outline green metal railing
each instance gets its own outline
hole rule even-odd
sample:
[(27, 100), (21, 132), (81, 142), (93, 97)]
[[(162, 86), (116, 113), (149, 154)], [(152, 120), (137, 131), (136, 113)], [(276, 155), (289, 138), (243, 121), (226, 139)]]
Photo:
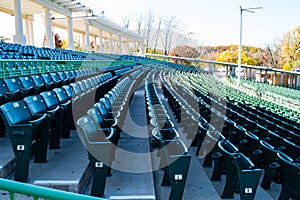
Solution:
[(0, 79), (10, 78), (14, 77), (23, 76), (27, 76), (35, 74), (41, 74), (45, 73), (62, 71), (75, 70), (81, 68), (97, 68), (102, 67), (104, 68), (110, 66), (131, 65), (135, 64), (135, 61), (111, 60), (53, 60), (28, 60), (4, 59), (0, 59)]
[[(260, 77), (257, 81), (266, 83), (268, 80), (272, 82), (271, 84), (300, 90), (300, 72), (284, 70), (265, 67), (261, 66), (241, 65), (242, 70), (244, 72), (242, 76), (246, 79), (253, 80), (258, 79), (256, 76)], [(146, 54), (147, 58), (157, 59), (161, 59), (165, 61), (169, 61), (175, 60), (179, 63), (182, 63), (182, 61), (188, 61), (196, 68), (201, 70), (202, 68), (199, 66), (208, 66), (208, 73), (215, 73), (217, 70), (217, 66), (223, 66), (225, 69), (225, 75), (232, 77), (237, 77), (236, 70), (239, 64), (225, 62), (221, 62), (209, 60), (190, 58), (183, 57), (169, 56), (154, 54)]]
[(55, 200), (100, 200), (103, 198), (99, 198), (80, 194), (53, 189), (48, 188), (39, 186), (32, 185), (24, 183), (17, 182), (5, 179), (0, 178), (0, 190), (7, 191), (9, 192), (10, 198), (11, 200), (15, 200), (15, 194), (19, 194), (28, 196), (33, 197), (34, 200), (42, 199)]

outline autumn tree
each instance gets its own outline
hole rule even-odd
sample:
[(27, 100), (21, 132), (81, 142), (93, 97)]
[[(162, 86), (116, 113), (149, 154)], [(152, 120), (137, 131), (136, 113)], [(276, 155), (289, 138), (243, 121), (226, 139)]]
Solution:
[(291, 70), (291, 69), (300, 67), (300, 61), (299, 63), (300, 57), (300, 26), (299, 26), (288, 32), (284, 37), (281, 44), (281, 51), (280, 53), (282, 61), (283, 67), (283, 69)]
[(62, 41), (58, 33), (56, 33), (55, 36), (55, 48), (62, 48)]
[[(197, 58), (199, 55), (198, 49), (193, 47), (188, 46), (184, 45), (186, 46), (178, 46), (172, 49), (169, 54), (171, 56), (183, 57), (190, 58)], [(183, 64), (189, 65), (191, 63), (188, 61), (184, 61)]]

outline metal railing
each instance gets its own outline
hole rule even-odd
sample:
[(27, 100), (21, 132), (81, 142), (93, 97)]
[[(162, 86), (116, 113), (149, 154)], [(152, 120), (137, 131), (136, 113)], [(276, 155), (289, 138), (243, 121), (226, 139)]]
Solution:
[(10, 193), (9, 194), (11, 200), (15, 200), (15, 194), (19, 194), (28, 196), (33, 197), (34, 200), (42, 199), (55, 200), (100, 200), (103, 198), (99, 198), (80, 194), (54, 189), (38, 186), (13, 181), (5, 179), (0, 178), (0, 190), (6, 191)]
[(22, 76), (27, 76), (35, 74), (40, 74), (52, 72), (71, 70), (75, 70), (81, 68), (87, 68), (85, 67), (96, 68), (102, 67), (104, 68), (110, 66), (115, 66), (135, 64), (135, 61), (117, 60), (28, 60), (6, 59), (0, 59), (0, 79)]
[[(241, 65), (242, 71), (242, 77), (249, 80), (255, 80), (259, 82), (263, 82), (268, 83), (275, 85), (292, 88), (300, 90), (300, 72), (276, 69), (267, 67), (261, 66)], [(146, 54), (146, 57), (150, 58), (163, 59), (164, 61), (168, 61), (175, 60), (176, 62), (181, 64), (184, 61), (188, 61), (196, 68), (203, 71), (202, 67), (199, 67), (199, 63), (205, 65), (209, 65), (205, 71), (205, 72), (213, 74), (218, 72), (218, 67), (222, 66), (225, 67), (225, 76), (237, 77), (237, 70), (238, 64), (232, 63), (214, 61), (208, 60), (189, 58), (172, 56), (168, 56), (155, 54)]]

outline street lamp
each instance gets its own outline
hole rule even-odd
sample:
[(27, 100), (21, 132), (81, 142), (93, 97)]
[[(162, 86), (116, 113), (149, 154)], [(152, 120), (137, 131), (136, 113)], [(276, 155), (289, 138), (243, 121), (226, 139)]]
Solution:
[(238, 61), (238, 73), (237, 86), (241, 85), (240, 84), (241, 72), (241, 65), (242, 49), (242, 17), (243, 11), (249, 12), (252, 13), (256, 13), (252, 10), (258, 9), (262, 9), (263, 7), (246, 8), (242, 8), (242, 6), (240, 6), (240, 39), (239, 44)]

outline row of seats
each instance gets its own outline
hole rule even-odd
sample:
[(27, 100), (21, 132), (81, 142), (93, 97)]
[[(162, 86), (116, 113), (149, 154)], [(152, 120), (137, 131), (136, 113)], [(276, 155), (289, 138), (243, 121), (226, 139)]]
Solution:
[[(150, 78), (150, 82), (146, 81), (145, 86), (145, 98), (147, 110), (147, 118), (151, 125), (148, 131), (153, 134), (150, 138), (151, 152), (157, 152), (157, 156), (161, 157), (160, 165), (160, 169), (163, 169), (164, 173), (161, 185), (164, 186), (171, 186), (171, 190), (169, 195), (169, 199), (182, 199), (183, 194), (185, 186), (190, 163), (191, 157), (186, 146), (180, 137), (172, 122), (159, 97), (157, 93), (156, 86), (153, 79)], [(149, 73), (149, 77), (154, 77), (155, 71), (153, 73)]]
[[(279, 127), (274, 123), (266, 127), (260, 125), (264, 120), (258, 121), (250, 124), (241, 118), (242, 114), (246, 114), (237, 109), (235, 104), (228, 103), (228, 105), (233, 111), (238, 112), (236, 115), (232, 115), (231, 111), (226, 110), (226, 114), (230, 113), (228, 117), (223, 119), (224, 125), (221, 130), (223, 135), (227, 138), (238, 146), (238, 150), (241, 151), (252, 159), (258, 167), (265, 167), (265, 175), (261, 186), (267, 190), (270, 186), (271, 180), (278, 183), (280, 182), (279, 177), (275, 178), (270, 175), (278, 165), (273, 163), (278, 159), (278, 152), (286, 152), (290, 158), (294, 158), (294, 163), (300, 154), (297, 145), (292, 143), (286, 134), (286, 138), (282, 137), (284, 129), (277, 130), (277, 133), (281, 132), (281, 136), (274, 133), (275, 129), (269, 130), (270, 128)], [(209, 114), (207, 118), (216, 121), (221, 122), (217, 116), (222, 117), (222, 115), (214, 110), (225, 110), (223, 109), (218, 109), (217, 106), (213, 106), (207, 105), (206, 101), (202, 101), (199, 110), (202, 116)], [(209, 156), (213, 156), (218, 164), (220, 155), (215, 153)], [(212, 181), (221, 178), (214, 173), (213, 173)], [(294, 136), (292, 140), (294, 142), (298, 142), (299, 140), (298, 136)], [(285, 183), (281, 181), (283, 189), (286, 187)], [(206, 95), (202, 95), (201, 98), (210, 98)], [(297, 194), (294, 189), (292, 196)], [(209, 128), (206, 131), (206, 135), (208, 135)], [(282, 190), (286, 195), (287, 191)], [(210, 124), (215, 124), (212, 120)], [(291, 184), (292, 179), (288, 181)], [(210, 101), (214, 101), (211, 97)], [(260, 134), (256, 136), (254, 133)], [(206, 161), (203, 165), (207, 165)], [(218, 174), (221, 174), (220, 169)], [(194, 124), (198, 123), (196, 120)], [(216, 105), (215, 101), (214, 105)], [(219, 165), (215, 165), (215, 167)]]
[(111, 168), (112, 162), (115, 158), (115, 150), (118, 144), (118, 141), (120, 137), (120, 133), (128, 110), (132, 95), (136, 88), (143, 79), (145, 73), (147, 73), (147, 69), (141, 70), (131, 70), (130, 76), (125, 76), (102, 98), (92, 106), (87, 111), (82, 117), (77, 120), (76, 126), (79, 134), (87, 148), (90, 162), (93, 167), (92, 172), (93, 176), (91, 194), (92, 196), (103, 197), (105, 193), (105, 187), (106, 177), (111, 175)]
[(82, 60), (86, 58), (87, 54), (83, 52), (76, 52), (68, 50), (58, 49), (43, 48), (39, 48), (32, 46), (25, 46), (17, 44), (8, 43), (2, 42), (0, 42), (0, 58), (3, 59), (35, 59), (56, 60)]
[[(168, 83), (165, 83), (164, 90), (168, 99), (172, 99), (181, 105), (181, 108), (185, 114), (182, 117), (183, 122), (182, 122), (184, 130), (189, 133), (188, 138), (193, 138), (192, 146), (197, 143), (199, 145), (196, 153), (199, 153), (201, 147), (201, 153), (207, 156), (212, 156), (216, 160), (212, 177), (212, 180), (221, 180), (221, 176), (225, 170), (226, 176), (226, 183), (221, 198), (233, 198), (233, 194), (237, 193), (241, 195), (241, 199), (253, 199), (255, 195), (261, 171), (260, 169), (256, 169), (255, 165), (241, 152), (224, 136), (214, 127), (214, 123), (208, 123), (206, 119), (202, 118), (200, 115), (194, 116), (192, 114), (199, 111), (195, 110), (187, 103), (187, 99), (177, 98), (174, 91), (169, 88)], [(206, 159), (204, 162), (204, 166), (211, 166), (210, 160)], [(197, 127), (196, 131), (190, 130), (191, 127)], [(194, 137), (191, 137), (192, 133)]]
[[(93, 77), (96, 79), (93, 81), (100, 83), (105, 79), (111, 78), (112, 74), (111, 73), (107, 74), (94, 73), (90, 67), (86, 69), (82, 69), (70, 71), (66, 71), (54, 72), (50, 73), (27, 76), (18, 77), (14, 78), (0, 79), (0, 105), (1, 105), (7, 102), (14, 101), (22, 99), (27, 96), (42, 93), (40, 92), (51, 90), (58, 87), (61, 87), (68, 84), (73, 83), (77, 81), (91, 77)], [(4, 128), (5, 127), (1, 126), (0, 137), (4, 137)]]
[(92, 105), (101, 98), (114, 86), (117, 80), (116, 76), (113, 77), (111, 73), (101, 74), (102, 75), (88, 76), (85, 78), (69, 84), (54, 88), (50, 87), (38, 94), (31, 94), (21, 99), (15, 99), (0, 106), (0, 113), (12, 145), (16, 159), (15, 176), (15, 181), (27, 182), (28, 176), (28, 171), (30, 156), (33, 152), (35, 155), (35, 162), (42, 163), (47, 162), (47, 149), (49, 143), (49, 148), (55, 149), (60, 148), (60, 137), (66, 138), (70, 137), (70, 130), (74, 125), (74, 120), (78, 118), (88, 104), (87, 100), (92, 101)]

